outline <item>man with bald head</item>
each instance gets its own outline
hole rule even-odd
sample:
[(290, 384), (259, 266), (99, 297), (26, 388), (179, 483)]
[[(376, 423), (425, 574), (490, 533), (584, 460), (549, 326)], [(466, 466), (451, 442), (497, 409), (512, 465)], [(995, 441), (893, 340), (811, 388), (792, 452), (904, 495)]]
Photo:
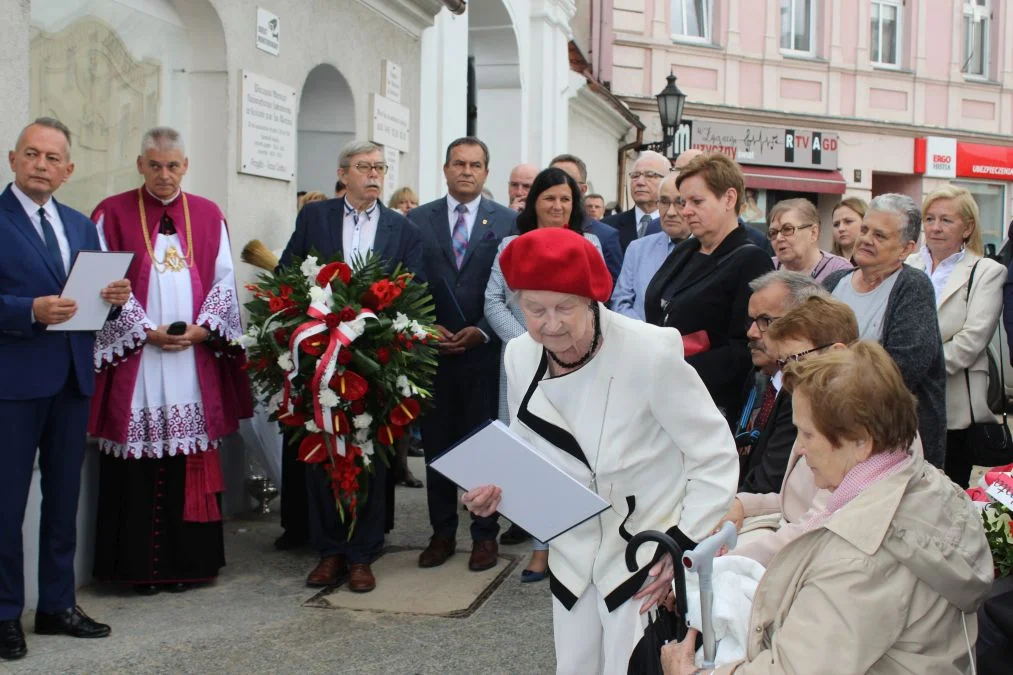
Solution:
[(523, 210), (526, 198), (534, 179), (539, 171), (538, 167), (528, 163), (523, 163), (514, 167), (510, 173), (508, 185), (508, 198), (509, 208), (519, 212)]
[(658, 206), (661, 182), (671, 171), (671, 164), (664, 155), (651, 151), (641, 153), (628, 175), (630, 182), (630, 190), (635, 204), (634, 208), (605, 219), (604, 222), (619, 231), (621, 245), (624, 253), (631, 242), (649, 233), (648, 227), (653, 220), (659, 217)]

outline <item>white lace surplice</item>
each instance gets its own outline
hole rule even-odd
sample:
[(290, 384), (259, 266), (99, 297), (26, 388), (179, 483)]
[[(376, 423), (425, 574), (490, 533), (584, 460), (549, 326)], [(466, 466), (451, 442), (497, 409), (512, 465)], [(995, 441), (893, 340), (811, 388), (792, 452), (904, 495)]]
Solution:
[[(125, 444), (102, 438), (99, 442), (101, 450), (118, 457), (160, 457), (201, 452), (218, 446), (218, 441), (208, 438), (197, 367), (193, 348), (178, 352), (167, 352), (156, 346), (145, 343), (133, 391), (127, 440)], [(225, 225), (223, 221), (219, 249), (215, 264), (214, 285), (209, 291), (197, 319), (193, 320), (194, 313), (190, 269), (186, 268), (178, 272), (167, 269), (160, 273), (152, 264), (145, 311), (133, 297), (123, 311), (118, 328), (112, 340), (103, 341), (100, 335), (96, 358), (96, 368), (111, 360), (114, 354), (121, 355), (135, 344), (138, 333), (143, 336), (145, 327), (167, 326), (176, 321), (209, 326), (227, 340), (236, 339), (241, 332), (233, 263)], [(169, 247), (174, 245), (181, 256), (183, 251), (178, 234), (168, 235), (158, 234), (153, 244), (156, 260), (164, 260)], [(104, 244), (101, 219), (97, 226)]]

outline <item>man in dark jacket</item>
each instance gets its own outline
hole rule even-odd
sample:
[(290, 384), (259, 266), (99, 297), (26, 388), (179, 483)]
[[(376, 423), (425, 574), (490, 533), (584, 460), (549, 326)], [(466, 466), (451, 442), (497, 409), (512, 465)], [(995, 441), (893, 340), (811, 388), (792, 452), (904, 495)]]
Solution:
[(756, 376), (749, 378), (742, 410), (735, 424), (736, 442), (742, 458), (739, 485), (739, 492), (766, 493), (779, 492), (796, 434), (796, 429), (792, 421), (792, 406), (790, 393), (780, 390), (781, 379), (775, 357), (765, 344), (764, 335), (769, 325), (814, 295), (828, 295), (827, 291), (805, 274), (783, 270), (777, 270), (763, 275), (749, 283), (752, 291), (749, 302), (750, 327), (747, 332), (748, 344), (753, 364), (762, 376), (762, 387), (757, 386)]

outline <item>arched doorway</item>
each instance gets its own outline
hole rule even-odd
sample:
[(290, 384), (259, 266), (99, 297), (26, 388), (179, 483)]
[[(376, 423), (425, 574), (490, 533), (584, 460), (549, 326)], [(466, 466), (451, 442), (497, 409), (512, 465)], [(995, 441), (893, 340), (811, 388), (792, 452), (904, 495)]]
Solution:
[(297, 191), (322, 191), (330, 197), (333, 193), (339, 152), (344, 145), (355, 138), (355, 107), (351, 90), (346, 80), (336, 68), (329, 64), (319, 64), (311, 70), (303, 86), (300, 101), (297, 132)]
[(508, 177), (511, 168), (523, 160), (524, 142), (526, 125), (518, 44), (513, 18), (504, 0), (489, 0), (479, 3), (468, 3), (468, 24), (469, 66), (474, 68), (474, 130), (476, 135), (488, 144), (490, 151), (490, 189), (498, 201), (505, 203)]

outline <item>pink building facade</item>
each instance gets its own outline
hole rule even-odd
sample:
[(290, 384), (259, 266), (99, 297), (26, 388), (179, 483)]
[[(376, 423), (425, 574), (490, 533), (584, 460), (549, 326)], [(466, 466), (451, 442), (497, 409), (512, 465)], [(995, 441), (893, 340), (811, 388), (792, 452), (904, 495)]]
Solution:
[[(884, 192), (903, 192), (917, 199), (948, 180), (972, 190), (980, 204), (986, 242), (999, 243), (1004, 236), (1013, 198), (1013, 39), (1013, 12), (1009, 3), (998, 0), (590, 0), (593, 25), (589, 48), (596, 73), (646, 124), (645, 140), (661, 139), (655, 98), (671, 70), (688, 98), (675, 152), (693, 146), (734, 155), (745, 170), (750, 196), (757, 198), (750, 220), (760, 221), (772, 202), (787, 196), (805, 195), (816, 201), (827, 226), (833, 206), (846, 194), (868, 198)], [(829, 242), (829, 226), (821, 234)]]

